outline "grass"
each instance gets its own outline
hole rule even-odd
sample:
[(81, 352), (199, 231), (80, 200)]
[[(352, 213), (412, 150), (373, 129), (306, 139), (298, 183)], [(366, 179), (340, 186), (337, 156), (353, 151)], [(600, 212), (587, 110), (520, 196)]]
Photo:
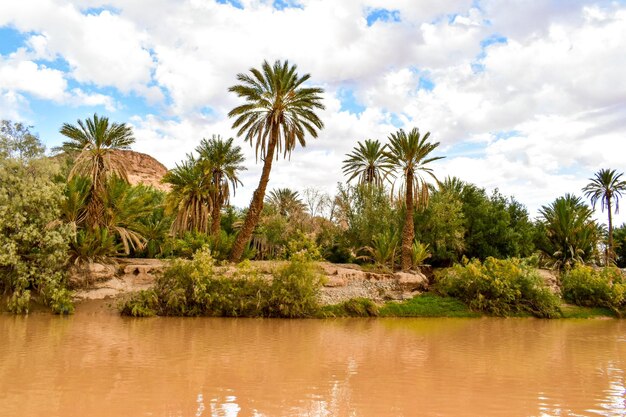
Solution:
[(601, 307), (584, 307), (571, 304), (565, 304), (565, 303), (561, 305), (562, 317), (569, 319), (575, 318), (575, 319), (598, 318), (615, 318), (619, 317), (616, 312), (610, 309)]
[(402, 302), (389, 302), (380, 308), (379, 315), (385, 317), (481, 317), (482, 314), (471, 311), (466, 305), (456, 298), (448, 297), (444, 297), (429, 293), (424, 293), (413, 298)]

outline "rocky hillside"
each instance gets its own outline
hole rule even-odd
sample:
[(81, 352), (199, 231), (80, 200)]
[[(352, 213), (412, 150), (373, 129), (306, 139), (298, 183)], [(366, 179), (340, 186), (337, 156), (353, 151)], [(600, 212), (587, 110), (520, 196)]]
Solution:
[(139, 183), (152, 186), (157, 189), (164, 191), (169, 191), (169, 185), (161, 183), (161, 180), (167, 171), (166, 167), (154, 158), (146, 154), (128, 150), (119, 150), (115, 152), (121, 155), (125, 162), (125, 166), (127, 170), (130, 183), (136, 185)]

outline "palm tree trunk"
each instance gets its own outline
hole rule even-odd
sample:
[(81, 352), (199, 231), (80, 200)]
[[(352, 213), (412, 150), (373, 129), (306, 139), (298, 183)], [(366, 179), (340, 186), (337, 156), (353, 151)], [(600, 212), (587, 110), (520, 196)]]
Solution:
[(607, 266), (614, 261), (613, 242), (613, 238), (612, 215), (612, 209), (610, 196), (607, 200), (608, 216), (608, 250), (606, 262)]
[(245, 247), (248, 243), (257, 224), (263, 207), (265, 193), (269, 179), (275, 149), (277, 141), (278, 132), (276, 128), (271, 135), (264, 161), (263, 169), (258, 188), (254, 192), (244, 223), (232, 247), (229, 259), (232, 262), (239, 262)]
[(412, 266), (412, 245), (414, 237), (414, 231), (413, 216), (414, 208), (413, 185), (413, 174), (410, 170), (407, 172), (406, 183), (406, 212), (402, 238), (401, 257), (401, 266), (402, 270), (409, 270)]
[(212, 214), (211, 235), (217, 239), (219, 238), (221, 217), (221, 209), (223, 200), (221, 195), (222, 191), (221, 185), (222, 183), (222, 175), (218, 172), (213, 174), (213, 178), (212, 178), (214, 190), (214, 194)]
[(104, 162), (101, 157), (97, 157), (95, 163), (95, 167), (91, 179), (92, 183), (90, 189), (90, 197), (87, 206), (87, 224), (93, 228), (102, 227), (106, 224), (106, 219), (104, 219), (104, 195), (106, 191), (106, 179), (103, 174), (104, 170)]
[(219, 238), (220, 231), (221, 215), (221, 205), (219, 201), (216, 201), (213, 208), (212, 214), (211, 235), (217, 238)]

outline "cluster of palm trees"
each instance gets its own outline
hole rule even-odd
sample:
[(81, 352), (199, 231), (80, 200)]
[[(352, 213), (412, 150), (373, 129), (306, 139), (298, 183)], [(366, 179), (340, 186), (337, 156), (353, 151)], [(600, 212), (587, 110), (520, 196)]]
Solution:
[(437, 181), (432, 169), (429, 164), (444, 157), (440, 156), (434, 157), (430, 154), (439, 146), (439, 142), (429, 143), (430, 131), (422, 136), (417, 128), (413, 128), (408, 133), (401, 129), (389, 136), (389, 144), (382, 145), (378, 140), (367, 140), (363, 143), (359, 142), (343, 163), (343, 171), (348, 177), (348, 181), (358, 178), (359, 183), (371, 186), (383, 186), (384, 182), (388, 180), (392, 182), (392, 194), (395, 184), (395, 179), (399, 176), (402, 180), (399, 189), (399, 198), (403, 200), (405, 211), (401, 248), (401, 266), (403, 270), (409, 270), (413, 265), (413, 253), (415, 232), (413, 218), (416, 205), (424, 206), (428, 203), (429, 190), (426, 175)]
[[(239, 261), (258, 223), (263, 207), (273, 160), (290, 155), (297, 145), (305, 147), (307, 135), (315, 139), (324, 125), (316, 111), (323, 110), (322, 89), (304, 85), (310, 78), (309, 74), (300, 76), (295, 65), (279, 61), (272, 64), (264, 61), (260, 69), (253, 68), (236, 76), (239, 83), (228, 89), (245, 102), (228, 112), (238, 135), (255, 147), (257, 157), (263, 161), (261, 177), (229, 254), (230, 261)], [(107, 118), (94, 115), (91, 119), (63, 125), (60, 132), (69, 139), (59, 149), (74, 157), (74, 164), (69, 174), (74, 187), (84, 192), (75, 195), (67, 212), (76, 224), (83, 224), (94, 230), (105, 230), (119, 235), (127, 252), (130, 247), (139, 247), (147, 241), (137, 230), (127, 227), (107, 209), (107, 193), (111, 193), (110, 181), (127, 183), (127, 173), (117, 150), (128, 149), (134, 141), (132, 130), (124, 124), (110, 123)], [(430, 132), (422, 135), (416, 127), (407, 132), (401, 129), (389, 135), (387, 145), (375, 140), (360, 141), (343, 162), (343, 170), (349, 181), (356, 180), (365, 186), (382, 187), (389, 181), (393, 196), (395, 188), (405, 214), (402, 229), (401, 264), (402, 270), (411, 269), (415, 242), (413, 217), (416, 207), (427, 205), (429, 194), (428, 177), (438, 183), (430, 164), (444, 157), (431, 155), (440, 142), (430, 142)], [(166, 199), (166, 208), (174, 217), (170, 232), (176, 236), (190, 231), (219, 236), (221, 211), (240, 182), (244, 159), (240, 147), (234, 145), (234, 140), (214, 136), (203, 140), (192, 155), (168, 172), (164, 179), (172, 188)], [(591, 210), (582, 210), (582, 200), (568, 195), (543, 208), (541, 213), (548, 223), (552, 222), (550, 238), (559, 235), (585, 235), (574, 244), (570, 240), (554, 245), (556, 255), (572, 258), (592, 250), (588, 242), (593, 241), (593, 234), (587, 226), (590, 222)], [(626, 190), (626, 184), (616, 170), (600, 170), (583, 191), (590, 198), (593, 208), (599, 200), (602, 210), (608, 210), (608, 242), (606, 254), (607, 262), (614, 259), (612, 212), (618, 210), (619, 199)], [(275, 190), (267, 200), (286, 213), (294, 208), (283, 207), (287, 200), (303, 209), (301, 201), (286, 190)]]
[[(591, 260), (598, 252), (598, 243), (602, 241), (602, 235), (607, 235), (606, 247), (604, 251), (603, 261), (606, 266), (616, 262), (613, 234), (613, 212), (617, 213), (619, 209), (619, 199), (626, 190), (626, 181), (621, 179), (623, 174), (613, 169), (601, 169), (590, 178), (588, 183), (582, 190), (586, 197), (590, 199), (591, 207), (586, 204), (582, 198), (570, 194), (557, 198), (551, 205), (543, 206), (540, 211), (545, 229), (546, 239), (541, 249), (554, 260), (556, 266), (567, 267), (577, 262), (583, 263)], [(602, 212), (606, 209), (608, 215), (608, 231), (593, 220), (593, 212), (599, 200)]]
[(174, 235), (181, 235), (187, 232), (197, 232), (219, 237), (221, 213), (223, 207), (229, 203), (231, 186), (233, 191), (241, 184), (239, 176), (241, 171), (246, 169), (243, 165), (244, 157), (239, 146), (234, 146), (232, 137), (226, 140), (215, 134), (211, 139), (203, 139), (196, 149), (197, 157), (191, 154), (187, 155), (187, 159), (166, 174), (163, 181), (171, 185), (171, 192), (167, 195), (166, 206), (169, 212), (174, 214), (174, 219), (171, 230)]

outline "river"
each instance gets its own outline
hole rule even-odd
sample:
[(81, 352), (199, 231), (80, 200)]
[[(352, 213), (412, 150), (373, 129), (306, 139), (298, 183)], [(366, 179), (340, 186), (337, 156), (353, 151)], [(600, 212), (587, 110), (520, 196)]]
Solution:
[(26, 317), (0, 316), (0, 416), (238, 416), (372, 416), (626, 416), (625, 391), (626, 348), (626, 320), (457, 319), (361, 319), (293, 320), (198, 318), (123, 318), (104, 308), (82, 309), (69, 318), (36, 313)]

